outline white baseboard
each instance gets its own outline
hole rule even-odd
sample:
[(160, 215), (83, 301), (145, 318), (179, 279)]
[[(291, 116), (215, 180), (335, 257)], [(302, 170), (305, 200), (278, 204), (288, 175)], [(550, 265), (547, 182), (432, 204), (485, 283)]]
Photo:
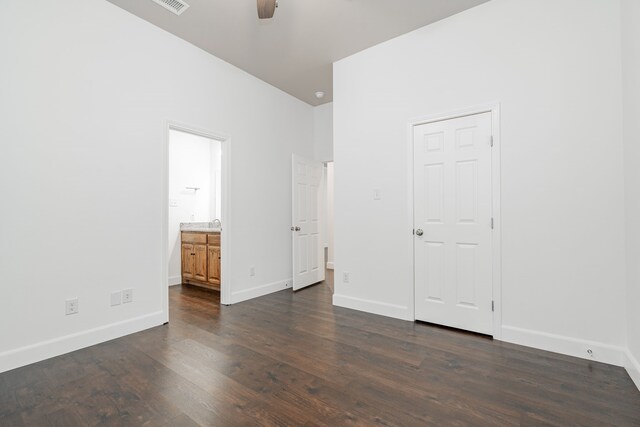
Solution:
[(168, 286), (172, 286), (181, 284), (182, 283), (182, 279), (181, 276), (173, 276), (168, 278)]
[(135, 318), (95, 328), (68, 335), (0, 353), (0, 373), (24, 366), (67, 353), (101, 343), (163, 324), (165, 317), (162, 311), (159, 311)]
[(640, 362), (634, 356), (628, 348), (625, 353), (625, 367), (629, 375), (635, 384), (640, 391)]
[(332, 270), (334, 269), (334, 262), (327, 262), (326, 264), (326, 268)]
[(409, 307), (385, 303), (377, 301), (369, 300), (336, 294), (333, 294), (333, 305), (384, 316), (404, 320), (414, 321), (413, 316)]
[[(558, 335), (537, 331), (503, 325), (501, 340), (507, 342), (581, 358), (610, 364), (618, 366), (623, 366), (626, 349), (622, 347), (608, 344)], [(588, 354), (588, 349), (592, 350), (592, 355)]]
[(279, 281), (243, 290), (235, 292), (231, 295), (231, 304), (233, 304), (248, 300), (286, 289), (291, 287), (292, 279), (287, 279), (285, 280)]

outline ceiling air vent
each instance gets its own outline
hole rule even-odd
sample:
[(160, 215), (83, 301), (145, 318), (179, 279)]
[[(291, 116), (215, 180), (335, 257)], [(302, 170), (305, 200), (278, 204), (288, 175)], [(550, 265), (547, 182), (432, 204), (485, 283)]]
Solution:
[(189, 6), (188, 4), (183, 1), (179, 0), (152, 0), (152, 1), (177, 15), (181, 15)]

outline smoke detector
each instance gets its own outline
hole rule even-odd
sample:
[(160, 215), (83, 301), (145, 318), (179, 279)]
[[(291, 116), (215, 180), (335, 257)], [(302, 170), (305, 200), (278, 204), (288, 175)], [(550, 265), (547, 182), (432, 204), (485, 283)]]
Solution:
[(155, 3), (161, 6), (175, 14), (179, 16), (190, 6), (182, 0), (151, 0)]

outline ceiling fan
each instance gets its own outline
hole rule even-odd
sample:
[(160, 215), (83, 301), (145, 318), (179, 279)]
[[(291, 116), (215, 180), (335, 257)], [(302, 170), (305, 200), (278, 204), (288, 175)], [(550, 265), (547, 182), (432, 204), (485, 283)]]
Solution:
[(257, 8), (259, 19), (269, 19), (273, 17), (275, 10), (278, 6), (277, 0), (257, 0)]

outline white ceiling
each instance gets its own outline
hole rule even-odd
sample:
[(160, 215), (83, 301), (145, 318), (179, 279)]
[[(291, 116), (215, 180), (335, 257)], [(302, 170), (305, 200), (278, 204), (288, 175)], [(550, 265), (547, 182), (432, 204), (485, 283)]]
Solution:
[[(272, 20), (258, 21), (255, 0), (185, 0), (191, 6), (178, 17), (150, 0), (107, 0), (158, 26), (300, 99), (312, 105), (319, 105), (332, 100), (332, 63), (354, 53), (475, 6), (489, 0), (281, 0)], [(320, 101), (313, 94), (319, 90), (327, 93)]]

